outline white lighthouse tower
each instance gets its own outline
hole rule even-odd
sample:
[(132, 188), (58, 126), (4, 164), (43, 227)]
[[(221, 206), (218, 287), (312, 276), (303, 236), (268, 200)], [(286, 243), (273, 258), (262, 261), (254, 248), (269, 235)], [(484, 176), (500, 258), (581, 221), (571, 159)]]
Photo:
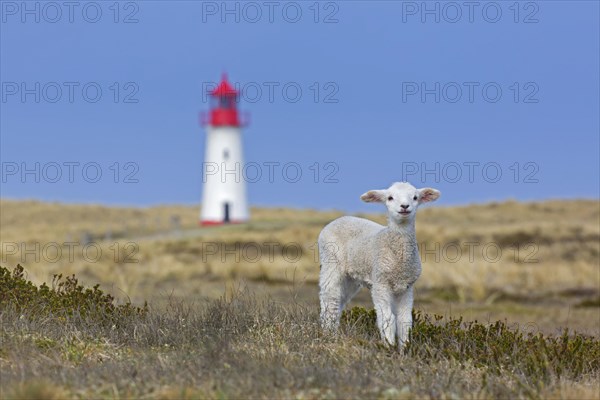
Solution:
[(222, 80), (217, 88), (209, 93), (211, 99), (209, 116), (203, 122), (207, 131), (203, 176), (204, 181), (200, 221), (201, 225), (217, 225), (229, 223), (239, 223), (247, 221), (249, 217), (245, 182), (242, 175), (243, 164), (244, 160), (241, 133), (241, 126), (237, 108), (238, 92), (229, 84), (224, 74)]

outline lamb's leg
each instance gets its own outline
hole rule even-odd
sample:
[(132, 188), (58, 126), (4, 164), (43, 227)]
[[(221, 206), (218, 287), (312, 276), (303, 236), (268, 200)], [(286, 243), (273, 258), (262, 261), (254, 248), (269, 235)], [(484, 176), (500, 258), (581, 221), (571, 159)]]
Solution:
[(320, 303), (321, 309), (320, 314), (321, 324), (323, 329), (332, 330), (336, 330), (339, 324), (339, 320), (342, 308), (342, 302), (343, 280), (339, 272), (335, 269), (335, 265), (329, 265), (325, 264), (321, 266), (321, 271), (319, 283), (320, 287)]
[(338, 328), (342, 311), (361, 288), (360, 284), (350, 278), (341, 276), (337, 273), (330, 273), (325, 274), (320, 281), (321, 289), (320, 295), (321, 307), (321, 321), (324, 328), (334, 330)]
[(391, 346), (395, 345), (396, 339), (396, 318), (392, 308), (395, 306), (392, 295), (390, 290), (379, 286), (374, 285), (372, 289), (372, 296), (377, 316), (377, 324), (383, 340), (387, 342)]
[(413, 295), (413, 288), (412, 286), (396, 297), (396, 321), (399, 346), (402, 347), (406, 344), (412, 324)]

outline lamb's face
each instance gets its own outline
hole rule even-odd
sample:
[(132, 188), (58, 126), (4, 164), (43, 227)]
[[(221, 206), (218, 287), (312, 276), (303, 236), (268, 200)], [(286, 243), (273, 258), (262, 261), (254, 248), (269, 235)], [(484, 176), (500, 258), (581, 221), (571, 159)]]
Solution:
[(395, 183), (385, 191), (387, 192), (385, 201), (390, 217), (399, 220), (414, 218), (417, 209), (419, 204), (419, 192), (413, 185), (406, 183)]
[(431, 188), (418, 189), (406, 182), (396, 182), (386, 190), (372, 190), (362, 195), (361, 199), (366, 202), (380, 202), (385, 204), (388, 210), (388, 214), (391, 219), (398, 222), (406, 222), (414, 219), (419, 205), (426, 202), (434, 201), (440, 196), (440, 192)]

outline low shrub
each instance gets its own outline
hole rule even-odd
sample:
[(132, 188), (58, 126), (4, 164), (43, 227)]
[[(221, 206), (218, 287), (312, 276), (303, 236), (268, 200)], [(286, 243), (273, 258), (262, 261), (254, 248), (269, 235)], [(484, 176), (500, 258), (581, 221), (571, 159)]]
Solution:
[[(413, 315), (413, 326), (410, 336), (410, 340), (403, 352), (412, 357), (428, 360), (451, 358), (461, 361), (470, 360), (477, 366), (487, 368), (491, 372), (497, 374), (505, 372), (515, 373), (519, 372), (535, 378), (554, 376), (573, 378), (600, 370), (600, 341), (594, 338), (566, 330), (558, 337), (545, 336), (540, 333), (523, 332), (517, 328), (511, 328), (505, 323), (500, 321), (487, 325), (476, 321), (464, 322), (462, 318), (447, 318), (437, 315), (431, 316), (415, 311)], [(342, 323), (347, 326), (351, 326), (378, 336), (375, 310), (367, 310), (361, 307), (356, 307), (343, 312)]]
[(16, 312), (25, 314), (31, 317), (42, 316), (70, 317), (77, 316), (94, 321), (115, 323), (123, 317), (136, 316), (145, 316), (149, 309), (146, 303), (143, 307), (134, 306), (129, 302), (117, 305), (113, 296), (106, 294), (96, 285), (91, 288), (85, 288), (79, 284), (74, 275), (63, 278), (62, 274), (54, 275), (50, 288), (45, 282), (38, 287), (26, 278), (24, 270), (20, 264), (12, 271), (0, 266), (0, 311), (12, 307)]

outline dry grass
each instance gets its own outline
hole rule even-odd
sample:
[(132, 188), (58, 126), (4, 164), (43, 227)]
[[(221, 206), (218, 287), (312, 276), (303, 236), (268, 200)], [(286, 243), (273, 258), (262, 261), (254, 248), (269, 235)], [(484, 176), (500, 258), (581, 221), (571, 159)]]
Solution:
[(461, 324), (458, 320), (417, 316), (408, 349), (401, 351), (383, 346), (376, 332), (373, 312), (356, 309), (346, 315), (339, 335), (332, 335), (319, 330), (317, 309), (301, 302), (281, 303), (259, 299), (247, 291), (239, 289), (233, 295), (199, 304), (171, 301), (166, 309), (124, 316), (107, 324), (106, 310), (84, 316), (77, 312), (77, 305), (69, 305), (68, 309), (52, 308), (54, 313), (41, 314), (37, 305), (2, 303), (0, 309), (2, 350), (0, 354), (0, 397), (10, 399), (33, 398), (133, 398), (166, 399), (288, 398), (303, 399), (364, 398), (394, 399), (427, 398), (533, 398), (551, 396), (555, 398), (597, 398), (600, 367), (600, 344), (598, 340), (577, 336), (556, 339), (523, 335), (502, 325)]
[[(158, 292), (167, 293), (174, 290), (181, 296), (198, 295), (213, 297), (221, 295), (223, 285), (215, 286), (215, 282), (231, 283), (241, 278), (258, 282), (315, 284), (318, 279), (319, 263), (315, 244), (318, 233), (326, 223), (342, 214), (335, 212), (319, 212), (312, 210), (272, 209), (253, 209), (253, 222), (243, 225), (201, 229), (197, 225), (198, 208), (189, 206), (165, 206), (140, 209), (58, 204), (2, 200), (2, 260), (5, 265), (24, 264), (35, 282), (47, 281), (55, 272), (78, 274), (83, 280), (113, 286), (139, 300), (153, 297)], [(580, 200), (531, 203), (505, 202), (463, 207), (429, 208), (420, 211), (417, 229), (424, 267), (417, 287), (423, 291), (450, 290), (458, 301), (493, 301), (500, 297), (543, 297), (563, 293), (599, 294), (600, 206), (598, 202)], [(48, 243), (78, 242), (74, 262), (68, 259), (69, 250), (63, 246), (62, 257), (55, 262), (47, 262), (51, 257), (25, 255), (21, 248), (13, 255), (7, 254), (5, 244), (27, 242), (30, 249), (39, 244), (39, 255)], [(102, 251), (102, 257), (85, 260), (80, 249), (87, 240), (97, 242)], [(181, 220), (178, 230), (169, 220), (176, 215)], [(366, 215), (379, 222), (385, 222), (382, 215)], [(110, 245), (118, 242), (119, 252)]]

